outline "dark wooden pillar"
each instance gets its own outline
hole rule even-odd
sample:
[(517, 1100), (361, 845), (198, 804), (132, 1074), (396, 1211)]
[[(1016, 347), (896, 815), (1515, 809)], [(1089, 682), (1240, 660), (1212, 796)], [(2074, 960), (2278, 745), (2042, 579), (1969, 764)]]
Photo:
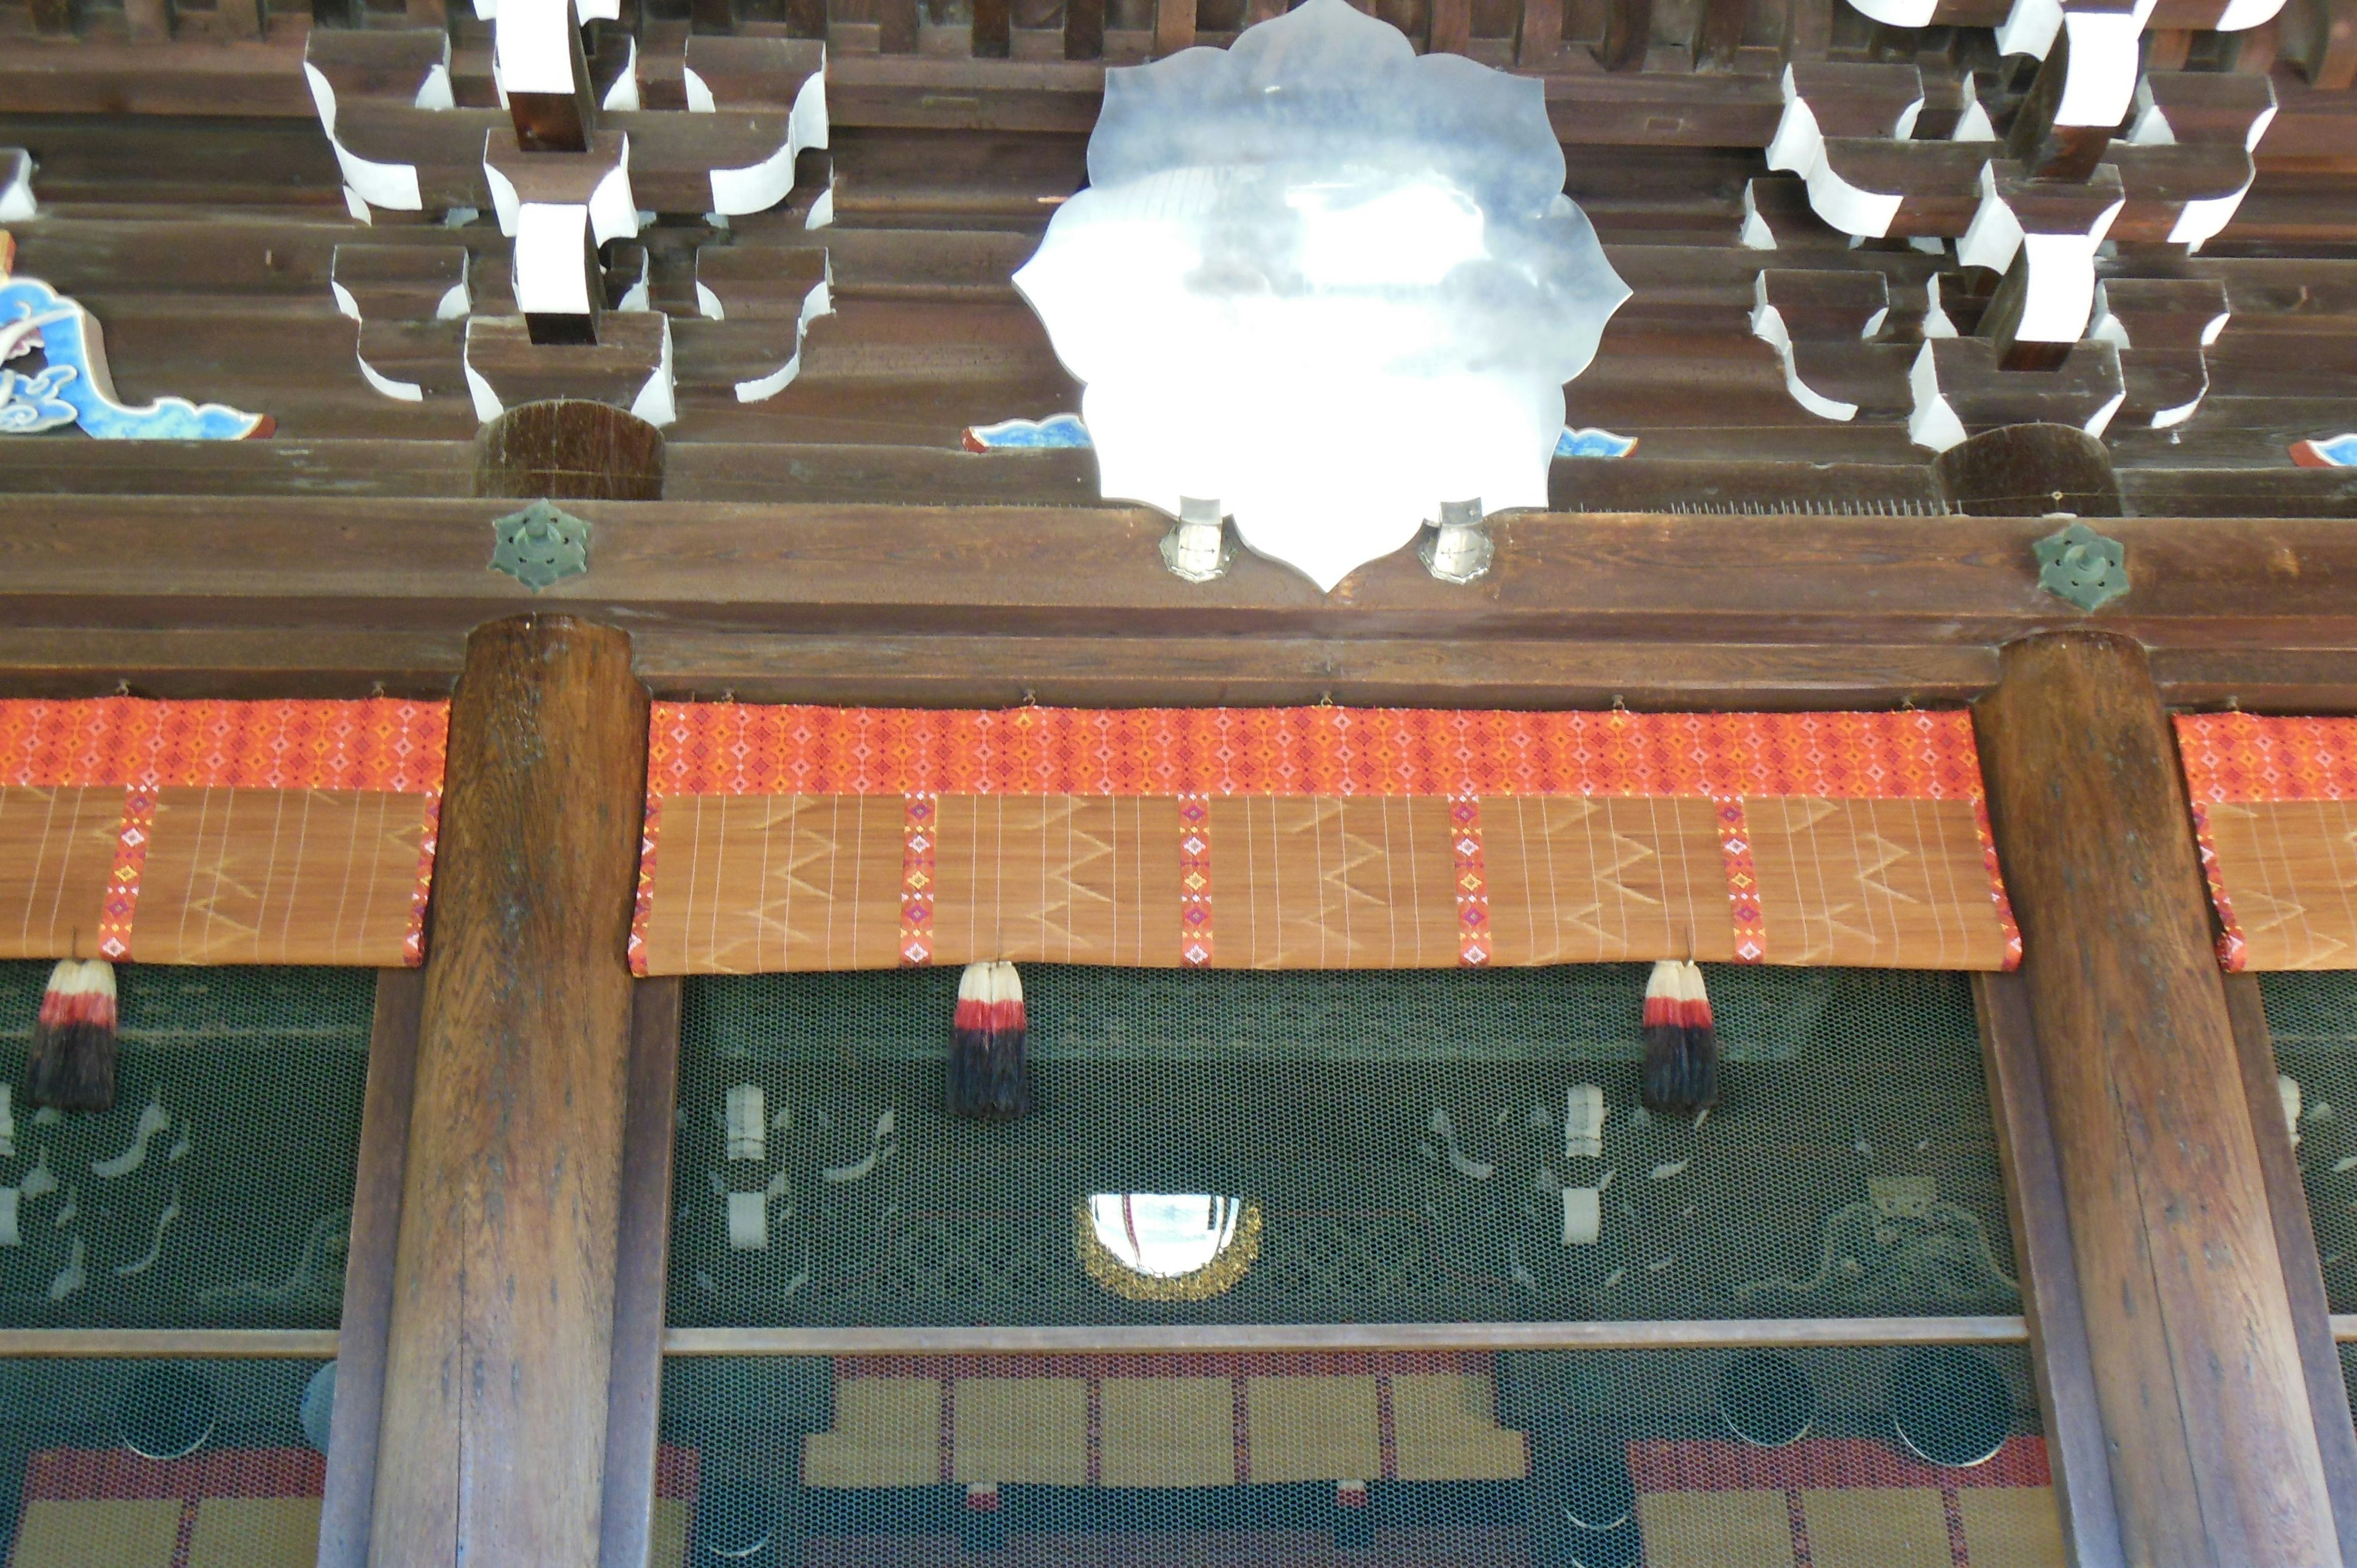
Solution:
[(2169, 725), (2140, 646), (2106, 633), (2068, 632), (2032, 637), (2004, 650), (2000, 684), (1975, 710), (1996, 838), (2026, 943), (2023, 972), (2087, 1325), (2093, 1388), (2106, 1444), (2125, 1556), (2128, 1563), (2212, 1568), (2313, 1568), (2342, 1563), (2226, 996), (2211, 944), (2200, 874)]
[(382, 1568), (589, 1568), (597, 1560), (633, 992), (625, 955), (641, 817), (647, 709), (624, 633), (563, 617), (527, 616), (488, 624), (473, 633), (455, 699), (398, 1250), (370, 1559)]

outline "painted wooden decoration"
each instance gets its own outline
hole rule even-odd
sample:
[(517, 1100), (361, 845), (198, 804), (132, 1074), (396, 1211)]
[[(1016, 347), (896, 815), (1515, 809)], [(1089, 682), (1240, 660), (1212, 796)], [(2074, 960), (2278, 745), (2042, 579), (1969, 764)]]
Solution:
[(2331, 437), (2302, 440), (2291, 445), (2289, 451), (2295, 464), (2304, 467), (2357, 467), (2357, 431)]
[[(961, 441), (966, 451), (977, 453), (1007, 450), (1086, 449), (1093, 446), (1085, 424), (1077, 414), (1057, 413), (1039, 420), (1015, 418), (966, 428)], [(1620, 458), (1635, 452), (1640, 439), (1595, 427), (1574, 428), (1566, 425), (1558, 435), (1553, 456), (1556, 458)]]
[[(116, 396), (109, 375), (99, 323), (80, 305), (40, 280), (0, 274), (0, 434), (33, 434), (77, 424), (91, 436), (105, 439), (228, 440), (269, 435), (275, 425), (271, 416), (168, 396), (140, 406), (125, 405)], [(37, 354), (42, 358), (38, 367), (9, 368)]]

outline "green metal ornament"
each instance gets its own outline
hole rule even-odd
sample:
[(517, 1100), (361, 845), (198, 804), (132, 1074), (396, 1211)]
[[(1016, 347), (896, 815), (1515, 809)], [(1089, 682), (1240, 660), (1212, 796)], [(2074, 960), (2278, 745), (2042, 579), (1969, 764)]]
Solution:
[(493, 522), (497, 539), (490, 567), (511, 575), (535, 593), (554, 584), (587, 571), (591, 524), (565, 512), (544, 498)]
[(2040, 587), (2083, 611), (2091, 613), (2129, 593), (2130, 583), (2122, 543), (2093, 530), (2085, 521), (2074, 520), (2065, 528), (2036, 542), (2035, 549)]

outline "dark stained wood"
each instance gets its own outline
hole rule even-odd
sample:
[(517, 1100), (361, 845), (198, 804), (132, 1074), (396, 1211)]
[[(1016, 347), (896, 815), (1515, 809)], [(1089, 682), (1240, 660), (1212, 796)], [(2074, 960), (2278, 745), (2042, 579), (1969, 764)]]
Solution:
[(918, 48), (920, 0), (875, 0), (878, 28), (878, 49), (885, 54), (913, 54)]
[(1472, 16), (1471, 0), (1432, 0), (1428, 51), (1435, 53), (1467, 53), (1471, 41)]
[(587, 401), (550, 400), (516, 405), (480, 429), (476, 446), (476, 490), (483, 496), (546, 497), (554, 499), (657, 499), (662, 496), (664, 446), (661, 431), (619, 408)]
[(1696, 70), (1731, 70), (1743, 42), (1744, 32), (1750, 8), (1748, 0), (1703, 0), (1698, 8), (1693, 48)]
[(2300, 1168), (2281, 1109), (2276, 1063), (2258, 976), (2245, 973), (2224, 976), (2224, 988), (2234, 1035), (2239, 1065), (2265, 1178), (2278, 1253), (2281, 1257), (2318, 1444), (2338, 1526), (2342, 1561), (2357, 1563), (2357, 1434), (2330, 1322), (2330, 1308), (2321, 1273)]
[(971, 51), (977, 59), (1004, 59), (1011, 53), (1011, 0), (972, 0)]
[(28, 0), (28, 8), (36, 29), (41, 34), (55, 37), (70, 36), (78, 30), (79, 8), (74, 0)]
[(2125, 1568), (2123, 1551), (2067, 1208), (2027, 993), (2018, 973), (1979, 973), (1973, 976), (1975, 1007), (2022, 1291), (2047, 1450), (2069, 1563), (2076, 1568)]
[(405, 1155), (409, 1137), (424, 975), (419, 970), (381, 971), (377, 983), (336, 1362), (336, 1392), (321, 1511), (317, 1568), (365, 1568), (368, 1553)]
[(1633, 72), (1642, 65), (1652, 39), (1652, 0), (1608, 0), (1606, 30), (1595, 51), (1597, 60), (1609, 71)]
[(2026, 946), (2023, 970), (2088, 1326), (2093, 1377), (2126, 1555), (2136, 1563), (2233, 1563), (2250, 1568), (2339, 1563), (2341, 1556), (2249, 1107), (2245, 1102), (2169, 725), (2139, 647), (2119, 637), (2079, 631), (2028, 639), (2006, 648), (1999, 686), (1975, 707), (1993, 826)]
[(127, 35), (133, 42), (154, 43), (168, 40), (171, 31), (168, 0), (125, 0), (124, 11)]
[(681, 987), (677, 977), (636, 982), (622, 1165), (599, 1568), (647, 1568), (655, 1489), (676, 1116)]
[(1153, 52), (1158, 58), (1194, 46), (1197, 27), (1197, 0), (1156, 0)]
[[(1457, 703), (1537, 708), (1608, 705), (1616, 695), (1639, 707), (1891, 707), (1968, 701), (1995, 681), (1996, 652), (1983, 646), (1710, 645), (1609, 641), (1416, 639), (809, 636), (655, 629), (636, 639), (637, 668), (659, 696), (683, 698), (731, 691), (743, 699), (959, 707), (1012, 705), (1028, 692), (1044, 702), (1071, 705), (1295, 704), (1321, 699), (1373, 705), (1430, 702), (1440, 690)], [(126, 684), (138, 695), (190, 698), (446, 696), (463, 657), (464, 634), (345, 630), (58, 631), (0, 628), (0, 696), (108, 695)]]
[(2035, 516), (2064, 510), (2083, 517), (2116, 518), (2121, 511), (2118, 484), (2105, 446), (2082, 430), (2059, 424), (2008, 425), (1975, 435), (1939, 455), (1932, 467), (1943, 497), (1960, 512), (1977, 517)]
[(1063, 30), (1063, 56), (1070, 60), (1092, 60), (1100, 59), (1104, 54), (1105, 0), (1065, 0)]
[[(1328, 596), (1291, 571), (1246, 553), (1225, 578), (1198, 587), (1171, 577), (1157, 553), (1168, 520), (1142, 509), (746, 504), (569, 501), (597, 530), (589, 574), (549, 587), (535, 602), (644, 628), (906, 635), (1463, 637), (1610, 639), (1717, 643), (1986, 644), (2088, 620), (2037, 586), (2032, 545), (2056, 526), (2039, 518), (1762, 517), (1519, 514), (1492, 522), (1499, 565), (1468, 589), (1435, 582), (1408, 550), (1365, 566)], [(21, 497), (0, 509), (0, 625), (207, 628), (288, 626), (449, 631), (535, 601), (518, 583), (485, 569), (493, 507), (461, 499)], [(2094, 622), (2168, 648), (2357, 647), (2357, 533), (2330, 520), (2117, 520), (2102, 526), (2126, 545), (2135, 590)]]
[(593, 1562), (599, 1537), (633, 985), (624, 959), (640, 824), (647, 707), (623, 633), (554, 614), (495, 620), (474, 632), (453, 705), (412, 1130), (405, 1175), (370, 1560), (382, 1568), (510, 1568)]

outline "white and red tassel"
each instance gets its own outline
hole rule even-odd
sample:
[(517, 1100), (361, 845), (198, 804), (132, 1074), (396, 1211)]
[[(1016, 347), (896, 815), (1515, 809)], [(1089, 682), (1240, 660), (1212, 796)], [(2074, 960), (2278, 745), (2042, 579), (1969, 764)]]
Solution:
[(1712, 1010), (1700, 967), (1692, 961), (1664, 961), (1655, 963), (1645, 994), (1642, 1019), (1644, 1051), (1643, 1100), (1648, 1108), (1659, 1112), (1707, 1112), (1717, 1101), (1718, 1050)]
[(103, 1112), (114, 1103), (118, 1036), (117, 991), (113, 965), (102, 960), (82, 961), (70, 958), (57, 963), (43, 996), (32, 1034), (28, 1068), (27, 1098), (31, 1104), (71, 1111)]
[(966, 966), (960, 982), (949, 1068), (949, 1099), (952, 1114), (983, 1120), (1012, 1120), (1032, 1110), (1033, 1097), (1027, 1059), (1027, 1021), (1020, 979), (1014, 963), (1003, 961), (976, 961)]

